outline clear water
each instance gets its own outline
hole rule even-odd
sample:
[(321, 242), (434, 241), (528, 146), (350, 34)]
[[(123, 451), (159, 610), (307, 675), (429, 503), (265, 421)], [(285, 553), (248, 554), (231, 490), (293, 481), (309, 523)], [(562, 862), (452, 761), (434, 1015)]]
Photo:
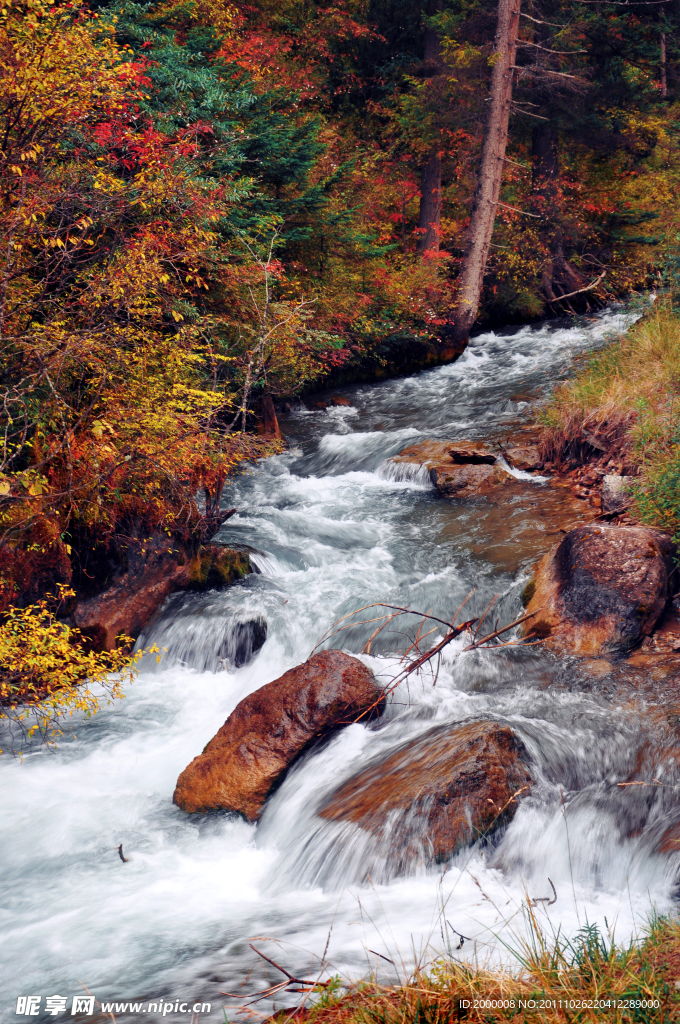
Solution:
[[(457, 505), (439, 498), (422, 472), (395, 469), (387, 460), (410, 443), (425, 438), (507, 438), (548, 383), (568, 373), (576, 355), (625, 327), (630, 316), (614, 309), (581, 326), (529, 327), (476, 337), (460, 361), (409, 378), (342, 390), (353, 406), (294, 413), (284, 424), (291, 448), (235, 480), (225, 501), (240, 511), (223, 526), (220, 541), (249, 546), (260, 572), (226, 591), (172, 600), (146, 635), (169, 649), (163, 665), (147, 664), (123, 703), (77, 725), (54, 753), (35, 746), (20, 760), (0, 760), (2, 899), (0, 903), (0, 1007), (13, 1020), (17, 994), (93, 992), (100, 999), (198, 999), (212, 1002), (214, 1019), (233, 1003), (219, 992), (249, 992), (280, 979), (250, 948), (249, 941), (300, 976), (317, 971), (325, 948), (329, 972), (356, 978), (372, 971), (394, 979), (459, 943), (444, 921), (472, 940), (453, 956), (499, 957), (523, 935), (525, 896), (549, 896), (549, 877), (557, 889), (557, 903), (537, 910), (547, 929), (573, 933), (587, 921), (601, 923), (622, 938), (639, 930), (653, 905), (662, 912), (672, 907), (679, 855), (654, 852), (660, 833), (675, 812), (671, 791), (616, 787), (664, 745), (636, 711), (581, 682), (573, 666), (557, 663), (539, 649), (465, 654), (450, 647), (435, 686), (427, 675), (394, 694), (384, 719), (370, 726), (353, 725), (297, 765), (270, 801), (257, 828), (227, 814), (185, 815), (170, 802), (177, 777), (244, 696), (304, 660), (332, 622), (359, 606), (378, 599), (449, 616), (471, 589), (473, 614), (498, 593), (497, 615), (509, 622), (520, 610), (519, 593), (535, 558), (552, 543), (546, 484), (521, 478), (500, 507), (481, 499)], [(537, 785), (495, 847), (464, 851), (445, 867), (405, 866), (379, 849), (355, 825), (321, 820), (314, 812), (335, 788), (365, 763), (437, 724), (481, 718), (509, 723), (522, 736), (534, 760)], [(229, 638), (238, 624), (265, 620), (267, 640), (249, 663), (236, 670)], [(390, 679), (403, 638), (392, 634), (365, 659), (383, 679)], [(353, 653), (361, 650), (366, 634), (355, 628), (334, 641)], [(130, 862), (122, 864), (115, 849), (121, 842)], [(298, 997), (281, 994), (277, 1005), (290, 1005)]]

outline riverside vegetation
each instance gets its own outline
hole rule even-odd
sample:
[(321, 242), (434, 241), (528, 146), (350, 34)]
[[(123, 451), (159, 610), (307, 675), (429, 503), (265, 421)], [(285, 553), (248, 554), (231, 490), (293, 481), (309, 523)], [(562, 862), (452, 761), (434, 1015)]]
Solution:
[(626, 509), (636, 521), (666, 530), (677, 544), (680, 538), (680, 321), (675, 294), (670, 294), (659, 301), (621, 338), (587, 359), (573, 380), (558, 388), (551, 402), (541, 414), (544, 430), (542, 440), (544, 456), (559, 469), (575, 472), (580, 479), (594, 466), (602, 477), (606, 471), (627, 478)]
[(529, 901), (530, 938), (514, 951), (520, 970), (513, 973), (487, 967), (472, 967), (451, 957), (427, 965), (405, 984), (394, 987), (368, 981), (344, 990), (338, 978), (310, 1009), (284, 1009), (271, 1018), (278, 1023), (302, 1020), (311, 1024), (394, 1024), (398, 1022), (425, 1021), (435, 1024), (466, 1020), (472, 1024), (494, 1024), (510, 1020), (520, 1024), (543, 1021), (552, 1022), (576, 1021), (588, 1024), (609, 1020), (619, 1024), (674, 1021), (680, 1011), (680, 924), (664, 918), (653, 919), (641, 941), (624, 946), (601, 934), (595, 926), (584, 925), (577, 937), (570, 941), (547, 935)]

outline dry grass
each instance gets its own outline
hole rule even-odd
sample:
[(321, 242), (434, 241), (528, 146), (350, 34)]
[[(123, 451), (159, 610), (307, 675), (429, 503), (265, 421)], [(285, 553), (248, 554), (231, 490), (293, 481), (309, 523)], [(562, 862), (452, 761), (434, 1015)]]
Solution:
[(555, 456), (561, 451), (563, 459), (569, 446), (580, 445), (584, 450), (601, 455), (601, 451), (592, 445), (593, 439), (616, 456), (627, 450), (629, 457), (642, 461), (640, 442), (649, 439), (650, 434), (667, 435), (669, 425), (676, 422), (680, 411), (680, 313), (668, 302), (657, 302), (653, 308), (624, 335), (602, 350), (590, 356), (573, 379), (559, 388), (542, 416), (545, 432), (544, 443), (551, 447)]
[(607, 472), (638, 477), (632, 496), (634, 515), (640, 522), (663, 528), (680, 540), (680, 311), (669, 301), (660, 301), (626, 334), (601, 351), (590, 356), (573, 379), (559, 388), (541, 416), (544, 429), (541, 441), (544, 459), (563, 469), (595, 461)]
[(494, 1024), (498, 1022), (592, 1022), (669, 1024), (680, 1019), (680, 923), (664, 919), (654, 919), (642, 941), (623, 947), (605, 940), (594, 926), (583, 929), (577, 939), (569, 942), (555, 938), (549, 942), (533, 918), (532, 939), (516, 952), (518, 972), (475, 968), (451, 959), (439, 959), (400, 987), (387, 987), (371, 982), (361, 983), (340, 997), (327, 996), (313, 1008), (281, 1011), (275, 1016), (278, 1024), (304, 1017), (306, 1024), (449, 1024), (464, 1020), (474, 1024)]

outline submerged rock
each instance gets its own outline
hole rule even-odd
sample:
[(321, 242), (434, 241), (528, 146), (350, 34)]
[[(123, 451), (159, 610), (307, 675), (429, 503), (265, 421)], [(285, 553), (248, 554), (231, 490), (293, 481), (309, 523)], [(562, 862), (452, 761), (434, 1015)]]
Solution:
[(371, 832), (392, 851), (400, 851), (405, 859), (416, 856), (445, 860), (461, 847), (489, 834), (514, 816), (520, 798), (528, 793), (533, 785), (525, 747), (509, 727), (493, 722), (476, 722), (458, 727), (441, 726), (356, 775), (335, 792), (319, 812), (321, 817), (335, 821), (350, 821)]
[(225, 639), (218, 652), (218, 657), (225, 668), (230, 665), (239, 668), (250, 662), (254, 656), (263, 646), (267, 638), (267, 623), (263, 617), (258, 616), (252, 619), (236, 622), (231, 633)]
[(659, 530), (643, 527), (615, 527), (607, 525), (577, 527), (566, 535), (538, 564), (527, 610), (537, 614), (523, 627), (525, 631), (552, 638), (562, 648), (581, 655), (596, 657), (602, 653), (625, 654), (652, 632), (672, 593), (671, 578), (674, 574), (673, 547), (668, 535)]
[(371, 671), (358, 659), (337, 651), (323, 651), (251, 694), (241, 701), (215, 736), (179, 777), (173, 798), (175, 804), (189, 812), (223, 809), (238, 812), (251, 822), (259, 818), (266, 798), (300, 754), (321, 737), (360, 718), (365, 721), (383, 712), (385, 698)]
[(464, 497), (487, 492), (513, 480), (513, 476), (501, 466), (491, 448), (482, 442), (439, 442), (430, 440), (409, 446), (391, 460), (397, 464), (412, 464), (424, 466), (429, 470), (432, 482), (444, 497)]

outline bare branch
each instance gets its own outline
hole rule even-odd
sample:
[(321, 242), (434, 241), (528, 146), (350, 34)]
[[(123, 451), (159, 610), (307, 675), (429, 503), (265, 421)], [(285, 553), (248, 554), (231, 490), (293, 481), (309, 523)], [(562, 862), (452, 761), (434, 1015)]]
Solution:
[(537, 19), (529, 15), (524, 12), (520, 12), (520, 16), (526, 18), (534, 23), (538, 24), (547, 25), (552, 27), (556, 27), (564, 29), (568, 26), (560, 25)]
[(541, 46), (541, 45), (527, 40), (517, 39), (516, 41), (516, 45), (521, 46), (528, 46), (536, 48), (544, 52), (556, 55), (570, 55), (574, 54), (587, 53), (587, 50), (557, 51), (552, 49)]
[[(523, 215), (535, 218), (540, 219), (540, 215), (531, 213), (526, 211), (519, 210), (519, 209), (500, 202), (497, 202), (495, 205), (515, 212)], [(538, 116), (536, 115), (529, 115), (532, 116)], [(522, 111), (524, 113), (528, 113), (523, 111)]]
[(558, 296), (553, 300), (548, 299), (549, 302), (559, 302), (565, 299), (567, 299), (579, 294), (592, 290), (601, 282), (606, 275), (607, 271), (605, 269), (596, 280), (589, 285), (585, 287), (564, 295)]

